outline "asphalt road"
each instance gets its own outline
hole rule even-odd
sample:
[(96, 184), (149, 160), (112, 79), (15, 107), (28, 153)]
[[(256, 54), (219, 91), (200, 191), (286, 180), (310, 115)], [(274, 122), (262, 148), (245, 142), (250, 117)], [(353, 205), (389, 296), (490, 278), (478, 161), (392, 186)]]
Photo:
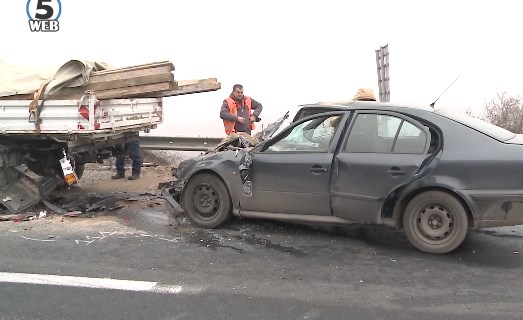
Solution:
[[(443, 255), (432, 255), (419, 252), (409, 245), (402, 233), (382, 228), (316, 228), (284, 223), (253, 220), (231, 221), (226, 227), (216, 230), (201, 230), (188, 225), (175, 228), (166, 225), (167, 219), (163, 207), (119, 210), (97, 218), (70, 218), (50, 217), (33, 221), (0, 223), (0, 319), (326, 319), (523, 319), (523, 256), (522, 249), (523, 227), (500, 228), (471, 233), (463, 245), (454, 253)], [(116, 284), (111, 279), (123, 280)]]

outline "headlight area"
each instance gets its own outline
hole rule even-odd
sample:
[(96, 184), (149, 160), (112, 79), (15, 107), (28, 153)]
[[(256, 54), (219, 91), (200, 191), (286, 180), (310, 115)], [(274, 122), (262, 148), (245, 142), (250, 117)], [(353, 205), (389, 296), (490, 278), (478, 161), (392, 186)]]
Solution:
[(180, 195), (188, 179), (181, 179), (183, 180), (179, 180), (175, 181), (175, 182), (172, 188), (172, 193)]

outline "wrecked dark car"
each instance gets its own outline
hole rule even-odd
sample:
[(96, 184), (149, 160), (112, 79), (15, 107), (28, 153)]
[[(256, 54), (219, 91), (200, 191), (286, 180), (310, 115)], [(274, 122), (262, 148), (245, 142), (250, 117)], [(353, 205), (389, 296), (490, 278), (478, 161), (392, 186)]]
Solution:
[(203, 228), (215, 228), (221, 225), (232, 215), (243, 218), (262, 218), (313, 224), (345, 224), (382, 225), (403, 230), (412, 245), (422, 251), (432, 253), (447, 253), (457, 248), (464, 240), (468, 231), (472, 229), (523, 224), (523, 136), (460, 113), (442, 109), (404, 107), (390, 103), (352, 102), (304, 105), (288, 127), (253, 146), (223, 144), (213, 152), (182, 162), (174, 172), (176, 181), (170, 192), (193, 224)]

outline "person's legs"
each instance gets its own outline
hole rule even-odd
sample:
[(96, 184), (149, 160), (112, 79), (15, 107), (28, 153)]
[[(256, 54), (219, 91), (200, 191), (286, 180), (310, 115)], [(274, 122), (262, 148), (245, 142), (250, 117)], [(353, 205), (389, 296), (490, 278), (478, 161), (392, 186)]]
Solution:
[(118, 148), (116, 152), (117, 152), (115, 157), (116, 159), (115, 164), (116, 170), (116, 174), (110, 178), (115, 179), (120, 179), (125, 177), (125, 159), (127, 151), (127, 149), (125, 145), (123, 145), (122, 148)]
[(127, 150), (129, 154), (129, 156), (132, 161), (132, 175), (128, 178), (132, 180), (139, 178), (141, 172), (142, 160), (140, 150), (140, 146), (139, 141), (134, 141), (127, 144)]
[(118, 155), (116, 158), (115, 167), (116, 165), (116, 174), (110, 178), (114, 179), (118, 179), (126, 177), (125, 176), (125, 164), (124, 162), (125, 158), (125, 154), (121, 155)]

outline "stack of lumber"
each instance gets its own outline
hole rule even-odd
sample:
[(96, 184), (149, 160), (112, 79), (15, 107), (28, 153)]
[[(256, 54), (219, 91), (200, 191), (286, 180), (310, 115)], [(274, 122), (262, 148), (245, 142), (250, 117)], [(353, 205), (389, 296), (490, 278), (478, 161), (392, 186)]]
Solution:
[(149, 97), (162, 97), (173, 96), (204, 92), (220, 90), (221, 86), (221, 82), (217, 82), (217, 78), (207, 78), (209, 79), (189, 80), (185, 80), (177, 81), (177, 87), (178, 88), (151, 94)]
[[(142, 98), (156, 98), (220, 90), (221, 85), (216, 78), (176, 81), (173, 75), (174, 65), (168, 61), (157, 62), (115, 69), (109, 69), (98, 71), (93, 71), (89, 76), (89, 80), (84, 86), (76, 87), (65, 87), (52, 94), (45, 97), (46, 100), (53, 99), (78, 99), (87, 91), (93, 91), (98, 99)], [(4, 97), (0, 97), (0, 100), (33, 100), (33, 94), (19, 94)]]

